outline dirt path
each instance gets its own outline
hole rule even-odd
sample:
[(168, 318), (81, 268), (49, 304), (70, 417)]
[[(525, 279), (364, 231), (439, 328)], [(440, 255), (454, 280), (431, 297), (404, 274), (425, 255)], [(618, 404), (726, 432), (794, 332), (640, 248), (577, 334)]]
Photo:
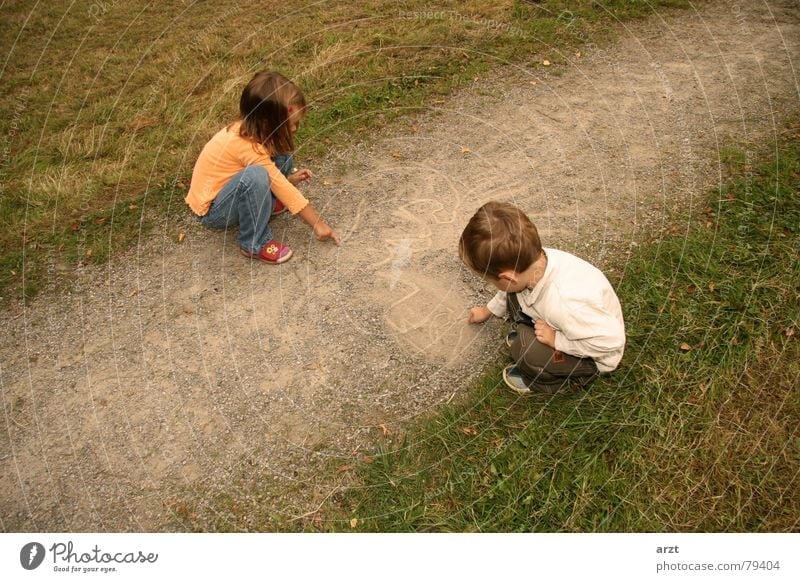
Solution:
[(720, 181), (720, 147), (774, 139), (788, 113), (797, 110), (800, 45), (800, 8), (795, 0), (727, 1), (665, 20), (656, 17), (623, 29), (621, 41), (609, 50), (585, 49), (560, 76), (551, 68), (498, 73), (365, 145), (351, 145), (314, 168), (319, 176), (306, 192), (347, 238), (341, 248), (315, 243), (298, 219), (274, 218), (276, 236), (295, 247), (295, 258), (280, 268), (251, 263), (238, 256), (233, 238), (199, 228), (187, 218), (184, 244), (176, 244), (174, 231), (142, 241), (138, 249), (104, 269), (84, 270), (71, 296), (42, 296), (30, 307), (1, 315), (0, 376), (5, 430), (0, 434), (0, 526), (4, 530), (108, 531), (169, 529), (176, 498), (189, 489), (213, 494), (252, 480), (273, 484), (274, 497), (264, 500), (284, 522), (311, 509), (337, 486), (318, 471), (329, 462), (347, 463), (385, 427), (392, 431), (466, 389), (486, 359), (498, 356), (499, 323), (469, 328), (464, 322), (466, 308), (489, 297), (474, 278), (460, 267), (454, 246), (463, 224), (481, 203), (494, 198), (514, 201), (536, 218), (546, 245), (563, 248), (610, 267), (623, 268), (625, 252), (657, 231), (672, 227), (671, 211), (696, 201)]

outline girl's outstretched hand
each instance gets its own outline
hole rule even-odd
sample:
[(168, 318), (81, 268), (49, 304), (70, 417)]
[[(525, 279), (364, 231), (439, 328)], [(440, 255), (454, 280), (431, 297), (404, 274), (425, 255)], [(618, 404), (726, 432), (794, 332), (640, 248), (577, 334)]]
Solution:
[(491, 311), (485, 305), (480, 307), (474, 307), (469, 310), (468, 322), (478, 324), (483, 323), (489, 319), (493, 315)]
[(314, 225), (313, 230), (316, 237), (319, 241), (332, 240), (338, 246), (341, 242), (340, 236), (323, 221), (319, 221)]
[(288, 176), (289, 182), (296, 186), (298, 184), (309, 179), (313, 178), (313, 174), (310, 170), (306, 169), (300, 169), (293, 173)]

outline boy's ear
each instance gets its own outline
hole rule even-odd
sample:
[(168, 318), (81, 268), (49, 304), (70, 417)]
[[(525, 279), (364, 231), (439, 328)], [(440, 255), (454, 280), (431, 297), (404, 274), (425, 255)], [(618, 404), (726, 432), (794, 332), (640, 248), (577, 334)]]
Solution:
[(512, 270), (508, 270), (498, 273), (498, 279), (507, 281), (516, 284), (519, 280), (519, 274)]

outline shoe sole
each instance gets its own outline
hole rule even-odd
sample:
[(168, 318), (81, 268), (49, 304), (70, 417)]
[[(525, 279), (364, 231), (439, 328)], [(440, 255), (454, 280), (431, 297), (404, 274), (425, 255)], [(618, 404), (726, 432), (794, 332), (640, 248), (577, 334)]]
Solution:
[(510, 366), (503, 369), (502, 375), (504, 382), (508, 388), (517, 394), (523, 396), (529, 396), (534, 393), (528, 388), (524, 389), (524, 390), (514, 385), (510, 379), (509, 380), (508, 372), (512, 367)]
[(267, 264), (280, 264), (284, 263), (290, 259), (293, 255), (293, 252), (290, 248), (288, 253), (282, 257), (277, 260), (273, 261), (269, 261), (262, 258), (257, 254), (253, 254), (248, 252), (241, 248), (240, 247), (240, 252), (246, 257)]
[(534, 388), (521, 389), (513, 384), (508, 375), (508, 370), (514, 367), (510, 366), (503, 369), (503, 380), (507, 387), (520, 396), (543, 395), (553, 395), (561, 392), (565, 385), (570, 384), (566, 379), (562, 381), (556, 382), (551, 384), (547, 383), (534, 383)]

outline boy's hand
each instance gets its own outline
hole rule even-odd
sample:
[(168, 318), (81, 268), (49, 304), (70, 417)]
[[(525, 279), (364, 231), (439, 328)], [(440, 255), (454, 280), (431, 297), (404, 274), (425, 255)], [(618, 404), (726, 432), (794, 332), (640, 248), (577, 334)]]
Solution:
[(338, 246), (341, 242), (339, 235), (324, 222), (321, 220), (314, 225), (313, 230), (316, 237), (319, 241), (324, 241), (330, 239)]
[(302, 182), (313, 178), (313, 174), (310, 170), (306, 169), (301, 169), (289, 175), (287, 179), (291, 183), (296, 186), (298, 184)]
[(555, 329), (550, 326), (542, 319), (535, 320), (534, 326), (536, 339), (541, 343), (551, 348), (555, 349)]
[(483, 323), (489, 319), (493, 314), (487, 307), (484, 306), (480, 307), (475, 307), (470, 309), (469, 312), (468, 322), (478, 324)]

